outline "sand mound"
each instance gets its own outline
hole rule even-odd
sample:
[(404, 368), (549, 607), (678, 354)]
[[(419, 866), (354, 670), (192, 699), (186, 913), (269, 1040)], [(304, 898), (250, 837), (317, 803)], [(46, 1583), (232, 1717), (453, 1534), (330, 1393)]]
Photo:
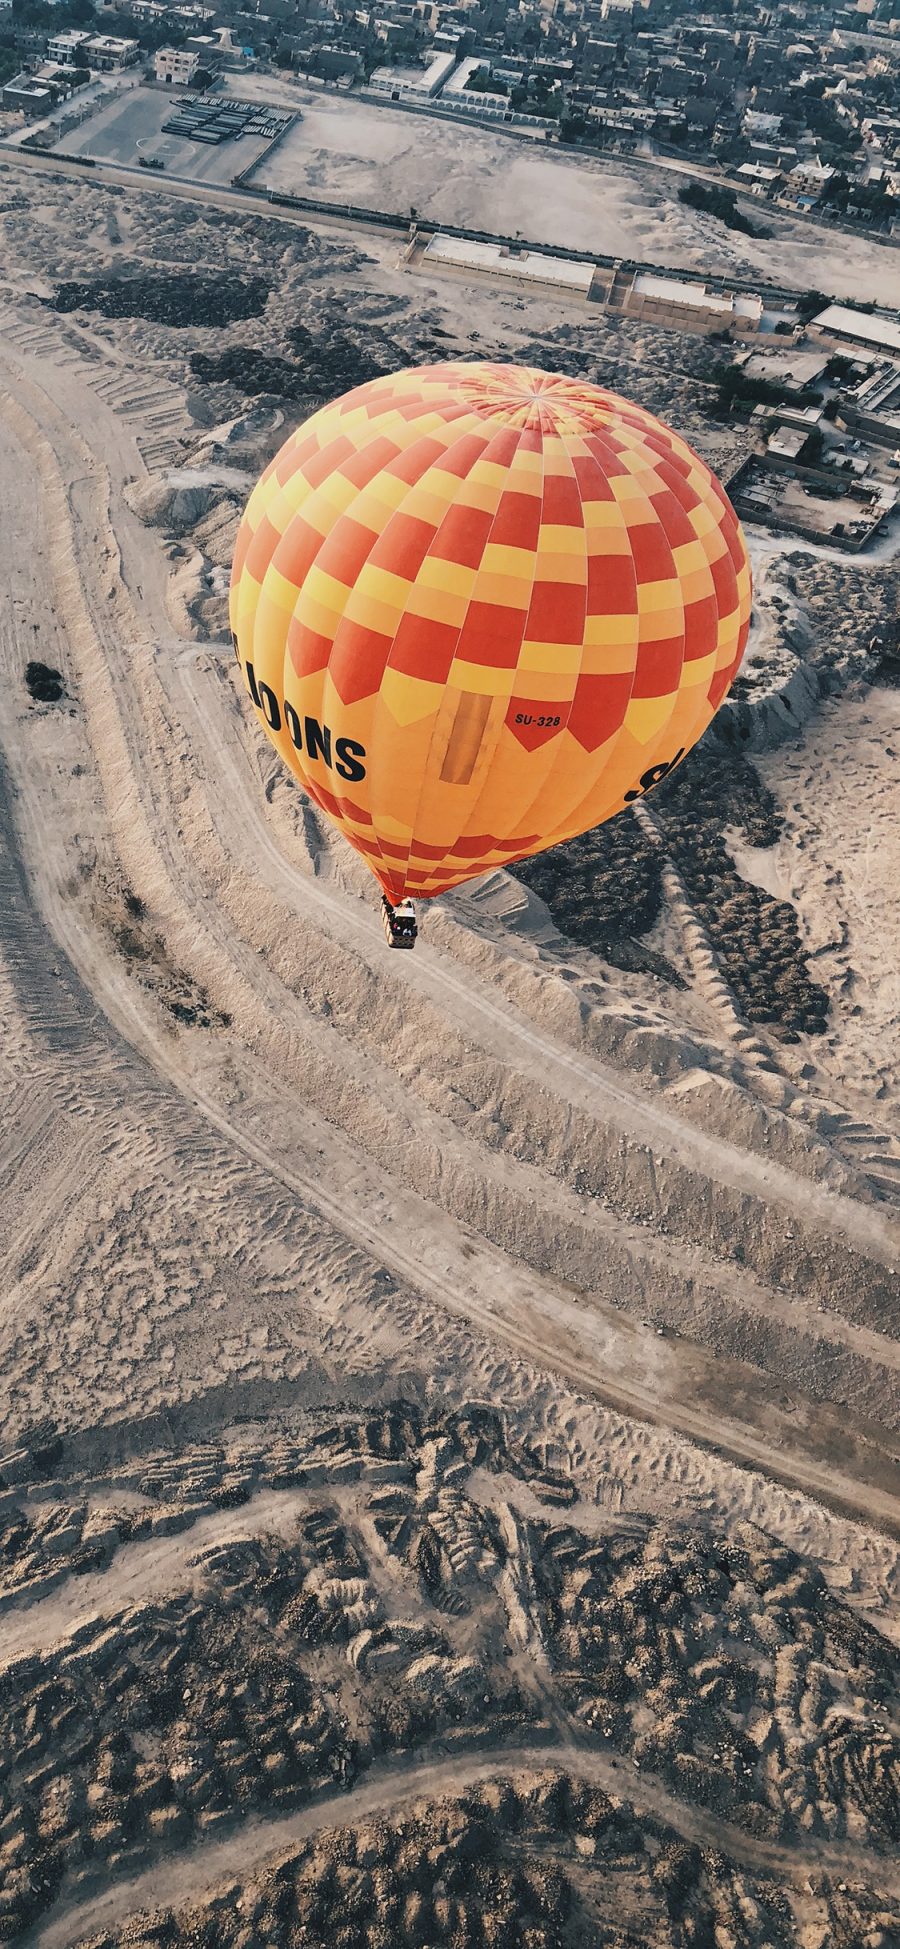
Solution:
[(188, 484), (164, 479), (152, 479), (148, 481), (131, 483), (125, 490), (126, 501), (145, 526), (162, 528), (176, 535), (187, 534), (199, 519), (224, 500), (231, 498), (230, 489), (211, 481)]

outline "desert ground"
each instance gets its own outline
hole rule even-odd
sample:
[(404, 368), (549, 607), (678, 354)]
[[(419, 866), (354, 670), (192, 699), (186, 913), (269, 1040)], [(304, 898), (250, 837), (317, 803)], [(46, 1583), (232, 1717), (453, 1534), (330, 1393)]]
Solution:
[(746, 669), (712, 737), (641, 813), (515, 875), (496, 874), (428, 911), (414, 956), (386, 953), (372, 883), (278, 766), (239, 691), (227, 629), (227, 567), (250, 482), (305, 411), (372, 372), (459, 350), (587, 372), (677, 422), (727, 477), (746, 433), (712, 418), (708, 347), (698, 341), (399, 268), (396, 242), (45, 174), (0, 161), (0, 545), (3, 1209), (0, 1237), (0, 1939), (45, 1945), (469, 1945), (887, 1949), (900, 1941), (897, 1667), (900, 1140), (896, 1115), (897, 836), (887, 810), (897, 762), (897, 535), (858, 560), (753, 535), (758, 597)]
[(412, 203), (426, 217), (551, 243), (725, 276), (734, 274), (868, 301), (876, 288), (886, 304), (900, 303), (900, 264), (895, 250), (823, 230), (747, 201), (748, 214), (772, 231), (771, 237), (756, 239), (740, 235), (677, 201), (678, 173), (667, 169), (554, 152), (535, 142), (370, 103), (310, 94), (300, 101), (302, 119), (258, 170), (259, 180), (275, 189), (403, 211)]
[[(300, 119), (249, 179), (258, 187), (405, 214), (412, 205), (428, 219), (609, 255), (726, 278), (730, 275), (866, 302), (875, 290), (883, 304), (900, 305), (900, 257), (896, 249), (760, 206), (748, 197), (745, 210), (768, 236), (747, 237), (678, 202), (679, 169), (549, 150), (540, 142), (351, 96), (317, 91), (269, 76), (240, 76), (227, 84), (226, 92), (293, 108)], [(142, 157), (162, 160), (169, 174), (219, 184), (251, 166), (262, 145), (250, 136), (207, 150), (160, 130), (173, 109), (170, 95), (127, 83), (60, 143), (60, 152), (133, 165)]]

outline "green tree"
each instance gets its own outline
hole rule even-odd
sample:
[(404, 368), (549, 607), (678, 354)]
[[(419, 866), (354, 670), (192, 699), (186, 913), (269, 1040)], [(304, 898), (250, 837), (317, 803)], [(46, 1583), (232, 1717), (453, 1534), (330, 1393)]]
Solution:
[(822, 190), (819, 200), (823, 206), (835, 208), (840, 211), (845, 211), (850, 199), (850, 183), (846, 173), (837, 170)]
[(808, 323), (810, 319), (822, 310), (826, 308), (830, 301), (826, 295), (819, 291), (811, 290), (800, 296), (797, 303), (797, 314), (803, 324)]
[(56, 33), (64, 31), (74, 25), (87, 25), (94, 21), (94, 10), (90, 0), (63, 0), (61, 5), (48, 4), (48, 0), (13, 0), (13, 19), (18, 26), (52, 29)]
[(466, 84), (466, 88), (481, 92), (491, 92), (505, 95), (508, 91), (505, 83), (494, 78), (489, 66), (483, 65), (471, 72)]
[(568, 111), (560, 120), (560, 138), (564, 141), (575, 142), (585, 135), (587, 126), (584, 116), (576, 112)]
[(755, 224), (739, 209), (735, 192), (723, 185), (702, 183), (692, 181), (678, 190), (679, 201), (686, 205), (712, 215), (730, 228), (752, 236), (761, 236), (770, 234)]
[(750, 378), (742, 365), (723, 365), (715, 367), (711, 376), (717, 388), (717, 401), (720, 412), (726, 417), (735, 411), (742, 412), (749, 411), (755, 404), (779, 405), (784, 397), (784, 386), (768, 380)]

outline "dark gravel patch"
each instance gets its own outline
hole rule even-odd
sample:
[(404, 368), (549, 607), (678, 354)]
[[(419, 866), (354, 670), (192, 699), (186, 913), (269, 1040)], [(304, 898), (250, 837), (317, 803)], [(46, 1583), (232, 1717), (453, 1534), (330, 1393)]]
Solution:
[(37, 702), (48, 703), (59, 701), (66, 692), (61, 672), (38, 661), (32, 660), (27, 664), (25, 672), (25, 682), (32, 699)]
[(252, 348), (234, 347), (219, 355), (191, 354), (189, 361), (190, 373), (202, 383), (212, 385), (230, 385), (240, 396), (253, 398), (266, 396), (275, 399), (308, 401), (310, 394), (309, 382), (302, 368), (278, 356), (261, 353)]
[(670, 963), (641, 944), (641, 937), (652, 930), (663, 904), (659, 856), (643, 834), (631, 812), (535, 857), (518, 862), (511, 871), (545, 902), (556, 925), (573, 941), (600, 953), (610, 964), (629, 971), (653, 973), (681, 988), (687, 984)]
[[(667, 853), (679, 871), (693, 907), (704, 926), (738, 1004), (748, 1020), (790, 1040), (824, 1031), (829, 1005), (827, 993), (810, 976), (794, 908), (741, 878), (722, 838), (725, 829), (734, 826), (751, 846), (769, 847), (780, 837), (781, 821), (776, 802), (747, 759), (702, 751), (692, 752), (676, 772), (653, 792), (653, 806)], [(556, 925), (572, 940), (599, 953), (614, 966), (631, 971), (652, 973), (683, 986), (683, 980), (669, 962), (643, 945), (662, 909), (661, 858), (629, 812), (603, 826), (511, 869), (544, 900)]]
[(783, 827), (776, 802), (747, 759), (695, 750), (654, 795), (654, 807), (668, 852), (681, 874), (694, 909), (704, 925), (737, 1002), (748, 1020), (795, 1041), (801, 1033), (816, 1034), (824, 1032), (829, 1004), (827, 993), (810, 975), (794, 908), (741, 878), (729, 854), (722, 834), (729, 825), (739, 829), (751, 846), (764, 848), (776, 843)]
[(140, 317), (149, 321), (178, 328), (210, 326), (219, 327), (262, 315), (269, 297), (269, 285), (263, 278), (226, 275), (218, 279), (175, 272), (162, 276), (137, 275), (65, 282), (60, 284), (51, 303), (54, 310), (65, 313), (80, 309), (93, 310), (108, 318)]
[(291, 360), (244, 346), (231, 346), (218, 355), (192, 354), (189, 363), (193, 376), (208, 384), (229, 384), (245, 396), (255, 397), (264, 394), (291, 400), (329, 399), (405, 365), (408, 356), (400, 349), (379, 345), (380, 359), (342, 333), (317, 336), (300, 324), (287, 334), (298, 356)]

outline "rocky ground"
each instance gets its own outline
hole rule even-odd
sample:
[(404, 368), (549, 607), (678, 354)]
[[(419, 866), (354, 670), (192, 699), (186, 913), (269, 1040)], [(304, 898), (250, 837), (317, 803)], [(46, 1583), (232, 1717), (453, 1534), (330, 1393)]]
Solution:
[[(700, 752), (634, 818), (436, 907), (413, 957), (386, 957), (367, 878), (276, 765), (237, 693), (225, 619), (230, 548), (247, 487), (297, 415), (374, 369), (467, 349), (587, 370), (678, 421), (725, 472), (738, 456), (734, 432), (709, 418), (704, 345), (400, 270), (388, 241), (65, 181), (10, 163), (0, 170), (0, 543), (7, 600), (0, 620), (2, 1168), (10, 1184), (0, 1256), (0, 1938), (38, 1943), (630, 1944), (876, 1949), (900, 1940), (896, 1903), (897, 1291), (899, 1143), (892, 1111), (891, 978), (898, 961), (891, 822), (891, 556), (840, 564), (760, 539), (756, 629), (744, 686)], [(231, 291), (231, 323), (208, 313), (214, 278)]]
[[(900, 1815), (896, 1652), (830, 1589), (819, 1568), (749, 1522), (732, 1529), (606, 1516), (509, 1432), (503, 1416), (478, 1405), (435, 1417), (402, 1400), (337, 1422), (313, 1414), (293, 1436), (262, 1431), (105, 1461), (101, 1476), (84, 1477), (63, 1439), (4, 1458), (2, 1607), (9, 1636), (1, 1686), (3, 1938), (48, 1942), (324, 1942), (336, 1929), (339, 1944), (558, 1942), (753, 1943), (831, 1940), (848, 1875), (890, 1931), (900, 1922), (893, 1844)], [(233, 1845), (233, 1868), (302, 1836), (304, 1844), (233, 1892), (207, 1893)], [(146, 1929), (122, 1918), (154, 1901), (160, 1856), (177, 1894), (175, 1910)], [(380, 1814), (376, 1824), (348, 1829), (341, 1794)], [(387, 1815), (414, 1795), (417, 1804), (399, 1826)], [(449, 1783), (470, 1787), (449, 1805), (439, 1796)], [(258, 1823), (249, 1855), (245, 1823)]]

